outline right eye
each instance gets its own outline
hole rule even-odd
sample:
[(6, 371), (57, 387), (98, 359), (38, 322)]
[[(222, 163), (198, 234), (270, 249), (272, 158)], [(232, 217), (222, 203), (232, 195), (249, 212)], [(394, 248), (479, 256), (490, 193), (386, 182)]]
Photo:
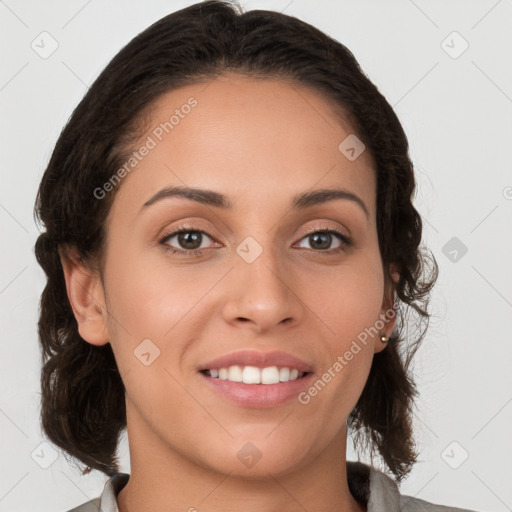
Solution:
[[(204, 231), (187, 226), (182, 226), (167, 234), (158, 242), (163, 245), (165, 250), (174, 254), (189, 255), (200, 255), (206, 247), (202, 243), (204, 236), (212, 238)], [(178, 248), (170, 243), (175, 237)]]

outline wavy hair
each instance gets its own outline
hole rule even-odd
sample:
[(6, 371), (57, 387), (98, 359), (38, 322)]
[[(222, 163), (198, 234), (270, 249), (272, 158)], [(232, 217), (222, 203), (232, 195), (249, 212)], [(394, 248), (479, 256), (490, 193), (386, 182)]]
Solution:
[[(119, 471), (116, 452), (121, 432), (126, 427), (125, 390), (110, 344), (98, 348), (82, 340), (68, 299), (59, 251), (71, 246), (91, 268), (101, 268), (105, 237), (105, 223), (116, 189), (99, 201), (92, 192), (109, 180), (124, 163), (140, 133), (141, 121), (162, 94), (185, 85), (211, 80), (229, 71), (266, 79), (279, 79), (318, 91), (343, 115), (373, 156), (377, 181), (377, 225), (379, 246), (387, 283), (391, 278), (387, 269), (392, 262), (399, 270), (399, 281), (392, 284), (396, 296), (397, 322), (386, 349), (374, 355), (369, 377), (347, 424), (354, 431), (356, 448), (370, 450), (372, 461), (377, 451), (399, 482), (417, 460), (412, 428), (412, 409), (417, 391), (410, 369), (411, 360), (425, 334), (430, 316), (427, 309), (431, 289), (437, 279), (438, 267), (434, 257), (421, 245), (422, 221), (412, 203), (415, 179), (406, 136), (395, 112), (346, 47), (314, 27), (294, 17), (273, 11), (255, 10), (244, 12), (234, 0), (207, 0), (166, 15), (134, 38), (109, 62), (78, 105), (60, 134), (40, 184), (35, 205), (35, 217), (44, 227), (35, 244), (35, 254), (48, 279), (41, 297), (38, 331), (43, 363), (41, 374), (41, 425), (49, 440), (86, 466), (83, 473), (96, 469), (110, 476)], [(404, 335), (409, 312), (414, 314), (416, 336)]]

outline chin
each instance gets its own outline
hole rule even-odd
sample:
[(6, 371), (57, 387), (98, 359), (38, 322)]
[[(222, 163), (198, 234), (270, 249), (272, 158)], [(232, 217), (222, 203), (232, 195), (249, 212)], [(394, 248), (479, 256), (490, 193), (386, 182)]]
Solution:
[(304, 463), (303, 451), (294, 443), (284, 447), (280, 442), (280, 449), (262, 436), (261, 441), (234, 440), (235, 447), (227, 448), (230, 453), (226, 453), (226, 447), (218, 446), (224, 456), (215, 456), (212, 462), (215, 470), (225, 474), (249, 480), (268, 480), (271, 476), (276, 478), (293, 472)]
[(263, 461), (262, 457), (253, 467), (246, 467), (237, 460), (233, 465), (233, 461), (226, 461), (222, 468), (217, 468), (221, 473), (228, 474), (232, 477), (239, 478), (243, 480), (254, 481), (265, 481), (274, 478), (281, 478), (297, 470), (300, 465), (300, 461), (293, 462), (281, 460), (274, 456), (272, 460)]

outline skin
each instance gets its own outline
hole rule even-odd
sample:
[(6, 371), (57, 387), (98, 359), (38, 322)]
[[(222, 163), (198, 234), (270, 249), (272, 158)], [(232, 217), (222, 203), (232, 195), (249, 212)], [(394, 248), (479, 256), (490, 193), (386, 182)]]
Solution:
[[(316, 92), (282, 81), (228, 74), (208, 83), (195, 84), (167, 93), (153, 105), (150, 127), (135, 147), (140, 147), (158, 124), (193, 96), (199, 103), (120, 183), (107, 222), (107, 239), (101, 276), (83, 265), (70, 253), (62, 255), (68, 293), (83, 339), (96, 346), (111, 343), (124, 382), (131, 467), (130, 481), (117, 497), (120, 512), (205, 510), (214, 511), (316, 511), (363, 511), (348, 490), (346, 470), (346, 422), (364, 387), (374, 354), (387, 346), (375, 335), (329, 384), (306, 405), (294, 399), (278, 407), (258, 409), (239, 407), (208, 387), (197, 371), (199, 364), (242, 348), (286, 351), (312, 364), (319, 378), (366, 328), (372, 327), (393, 302), (393, 290), (386, 282), (378, 245), (376, 222), (376, 180), (372, 157), (367, 150), (350, 162), (337, 147), (353, 131), (335, 116), (331, 102)], [(226, 210), (174, 196), (139, 210), (157, 191), (172, 185), (206, 188), (226, 194), (234, 205)], [(368, 209), (369, 217), (353, 200), (334, 200), (302, 210), (291, 210), (288, 205), (293, 195), (322, 188), (343, 188), (359, 196)], [(158, 242), (184, 221), (207, 233), (197, 245), (206, 248), (200, 256), (174, 255), (164, 247), (182, 248), (177, 237)], [(328, 249), (319, 249), (307, 234), (308, 228), (339, 228), (353, 243), (345, 248), (334, 235)], [(235, 248), (249, 235), (264, 249), (252, 264), (241, 258)], [(151, 339), (161, 354), (147, 367), (133, 353), (144, 339)], [(263, 456), (252, 468), (242, 464), (236, 453), (250, 441)], [(381, 333), (389, 335), (394, 325), (391, 319)]]

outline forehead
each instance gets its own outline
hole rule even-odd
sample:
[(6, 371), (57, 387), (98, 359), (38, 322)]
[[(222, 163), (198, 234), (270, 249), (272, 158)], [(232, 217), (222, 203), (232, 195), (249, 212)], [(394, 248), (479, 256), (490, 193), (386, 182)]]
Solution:
[(348, 122), (339, 116), (340, 108), (320, 93), (295, 83), (270, 79), (257, 79), (243, 75), (229, 74), (207, 82), (188, 85), (164, 94), (152, 104), (145, 117), (145, 132), (131, 148), (137, 155), (133, 166), (122, 180), (114, 202), (126, 207), (140, 207), (155, 191), (170, 185), (201, 187), (218, 191), (234, 199), (244, 194), (244, 201), (238, 204), (250, 207), (288, 201), (291, 196), (314, 188), (344, 187), (359, 195), (367, 205), (373, 219), (375, 212), (375, 176), (372, 157), (366, 149), (355, 159), (347, 157), (345, 140), (351, 143), (356, 136)]

